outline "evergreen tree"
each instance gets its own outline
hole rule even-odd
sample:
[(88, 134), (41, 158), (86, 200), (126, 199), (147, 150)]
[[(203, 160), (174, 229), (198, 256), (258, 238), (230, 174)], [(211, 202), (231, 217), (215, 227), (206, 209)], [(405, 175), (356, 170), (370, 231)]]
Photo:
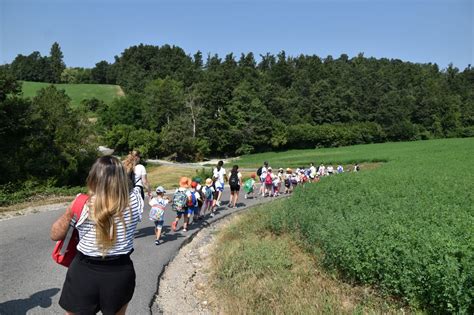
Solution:
[(61, 82), (61, 75), (64, 70), (65, 70), (66, 66), (64, 62), (63, 61), (63, 54), (59, 45), (57, 42), (54, 42), (51, 48), (49, 60), (51, 72), (51, 83), (57, 83)]

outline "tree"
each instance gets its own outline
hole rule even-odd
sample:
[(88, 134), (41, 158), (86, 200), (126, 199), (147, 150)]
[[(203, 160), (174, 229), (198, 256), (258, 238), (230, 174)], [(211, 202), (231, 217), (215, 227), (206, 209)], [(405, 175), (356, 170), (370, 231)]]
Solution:
[(100, 84), (104, 84), (109, 83), (108, 80), (108, 71), (110, 67), (109, 63), (106, 61), (101, 61), (97, 63), (96, 63), (94, 68), (91, 71), (91, 78), (92, 82)]
[(174, 80), (167, 76), (165, 79), (158, 79), (151, 82), (146, 86), (144, 93), (145, 102), (144, 103), (144, 119), (148, 128), (157, 132), (159, 132), (163, 126), (168, 125), (177, 116), (182, 114), (185, 102), (183, 87), (181, 82)]
[(49, 59), (51, 71), (51, 83), (57, 83), (61, 82), (61, 75), (64, 70), (66, 67), (65, 63), (63, 61), (63, 54), (59, 45), (57, 42), (54, 42), (52, 46), (50, 51), (50, 55)]

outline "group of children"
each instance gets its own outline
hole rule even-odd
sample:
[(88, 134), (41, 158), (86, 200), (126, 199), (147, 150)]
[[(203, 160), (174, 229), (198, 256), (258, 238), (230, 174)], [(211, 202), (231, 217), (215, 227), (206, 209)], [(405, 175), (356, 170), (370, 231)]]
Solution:
[(179, 183), (179, 187), (174, 193), (171, 199), (165, 195), (166, 191), (162, 186), (157, 187), (156, 192), (156, 196), (148, 200), (151, 207), (149, 215), (149, 219), (154, 221), (156, 238), (155, 243), (157, 245), (161, 244), (162, 231), (164, 222), (164, 213), (167, 205), (171, 203), (171, 208), (177, 215), (171, 225), (171, 230), (176, 231), (179, 220), (183, 217), (183, 231), (187, 232), (191, 217), (195, 221), (203, 219), (207, 215), (214, 216), (217, 204), (217, 195), (214, 182), (211, 178), (206, 179), (205, 184), (201, 186), (201, 181), (198, 177), (194, 181), (186, 177), (181, 177)]
[[(150, 209), (149, 219), (154, 221), (156, 237), (155, 245), (161, 244), (162, 231), (164, 222), (164, 214), (166, 206), (171, 202), (171, 209), (176, 212), (176, 216), (171, 225), (171, 230), (176, 231), (179, 221), (183, 217), (183, 232), (187, 232), (191, 217), (195, 221), (203, 219), (207, 215), (214, 216), (217, 207), (219, 207), (226, 175), (221, 162), (214, 171), (213, 179), (207, 178), (202, 186), (200, 178), (191, 179), (186, 177), (180, 177), (179, 186), (174, 193), (171, 199), (165, 196), (166, 190), (161, 186), (157, 187), (156, 196), (149, 200)], [(294, 171), (290, 168), (285, 169), (279, 168), (275, 174), (269, 164), (265, 163), (243, 183), (244, 194), (245, 199), (259, 197), (276, 197), (282, 193), (287, 194), (292, 193), (295, 187), (299, 185), (304, 186), (308, 182), (317, 182), (322, 177), (344, 172), (343, 166), (338, 165), (335, 171), (332, 166), (326, 167), (322, 164), (316, 168), (312, 162), (309, 168), (298, 168)], [(233, 188), (231, 180), (229, 182), (233, 193), (231, 197), (237, 197), (240, 189), (241, 175), (238, 173), (238, 188)], [(260, 183), (260, 190), (256, 194), (256, 186), (257, 176)], [(232, 198), (229, 208), (236, 205), (236, 199)], [(359, 165), (355, 164), (353, 172), (359, 171)], [(235, 165), (233, 171), (237, 172), (239, 168)], [(233, 176), (231, 171), (229, 178)]]

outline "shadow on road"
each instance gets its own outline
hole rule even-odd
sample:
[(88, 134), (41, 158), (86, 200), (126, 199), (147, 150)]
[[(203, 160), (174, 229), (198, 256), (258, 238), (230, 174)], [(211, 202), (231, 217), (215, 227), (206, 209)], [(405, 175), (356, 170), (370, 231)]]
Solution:
[(148, 226), (138, 229), (135, 233), (135, 238), (137, 238), (146, 237), (151, 235), (155, 235), (155, 230), (154, 226)]
[(0, 314), (27, 314), (28, 311), (35, 308), (39, 306), (42, 308), (49, 308), (52, 304), (52, 297), (57, 294), (61, 290), (58, 288), (54, 288), (50, 289), (44, 290), (33, 294), (29, 297), (25, 299), (20, 299), (8, 301), (0, 304)]

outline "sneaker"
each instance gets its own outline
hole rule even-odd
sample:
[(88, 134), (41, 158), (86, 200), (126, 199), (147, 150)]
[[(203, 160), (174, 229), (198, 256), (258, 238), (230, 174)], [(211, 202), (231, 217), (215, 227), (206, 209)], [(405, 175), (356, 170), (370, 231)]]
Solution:
[(187, 232), (187, 228), (183, 228), (183, 232)]
[(216, 206), (220, 207), (221, 206), (220, 201), (217, 201), (216, 204)]
[(215, 214), (212, 212), (210, 215), (210, 217), (214, 217)]
[(155, 245), (158, 245), (156, 246), (160, 245), (160, 240), (155, 240)]
[(247, 199), (248, 197), (246, 193), (244, 196), (244, 199)]
[(172, 231), (176, 231), (177, 222), (175, 220), (171, 225)]

